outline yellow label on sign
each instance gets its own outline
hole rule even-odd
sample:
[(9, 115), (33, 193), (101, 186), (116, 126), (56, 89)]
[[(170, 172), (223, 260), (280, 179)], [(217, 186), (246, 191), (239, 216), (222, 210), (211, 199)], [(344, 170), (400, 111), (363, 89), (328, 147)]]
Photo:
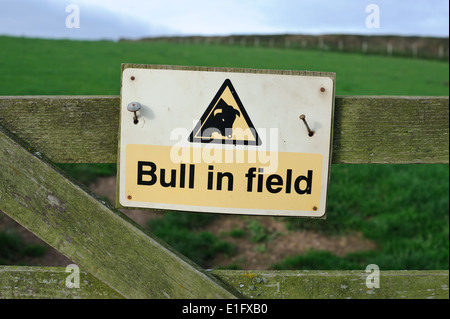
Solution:
[(275, 152), (271, 153), (256, 151), (229, 149), (190, 147), (177, 147), (129, 144), (126, 148), (125, 186), (124, 191), (128, 201), (136, 203), (157, 203), (175, 205), (185, 205), (222, 208), (258, 209), (263, 210), (308, 211), (313, 212), (319, 210), (320, 204), (323, 158), (322, 154)]

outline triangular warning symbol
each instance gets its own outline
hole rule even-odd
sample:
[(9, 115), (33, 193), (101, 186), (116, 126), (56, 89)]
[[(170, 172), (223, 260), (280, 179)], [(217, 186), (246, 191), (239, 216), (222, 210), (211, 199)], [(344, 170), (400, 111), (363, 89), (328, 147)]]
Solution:
[(192, 142), (249, 145), (261, 145), (261, 141), (256, 130), (253, 125), (245, 109), (230, 80), (226, 79), (190, 135), (189, 141)]

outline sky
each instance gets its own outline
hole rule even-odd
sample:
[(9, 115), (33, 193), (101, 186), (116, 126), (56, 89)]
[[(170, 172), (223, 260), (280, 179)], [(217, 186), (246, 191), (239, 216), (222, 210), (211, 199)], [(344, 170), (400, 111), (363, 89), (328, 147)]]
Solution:
[[(86, 40), (108, 39), (115, 40), (122, 38), (136, 39), (145, 37), (202, 35), (207, 36), (216, 35), (220, 36), (254, 34), (337, 34), (392, 35), (449, 37), (449, 0), (223, 0), (60, 0), (0, 0), (0, 35), (6, 35), (45, 38), (64, 38)], [(374, 4), (378, 8), (376, 12), (367, 8)], [(77, 8), (74, 12), (73, 5)]]

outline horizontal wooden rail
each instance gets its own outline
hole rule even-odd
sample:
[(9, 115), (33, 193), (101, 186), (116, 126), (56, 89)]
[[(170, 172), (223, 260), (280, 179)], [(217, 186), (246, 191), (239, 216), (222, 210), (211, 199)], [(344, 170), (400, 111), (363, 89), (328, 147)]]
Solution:
[[(427, 299), (449, 299), (449, 270), (435, 271), (380, 271), (379, 288), (368, 289), (366, 285), (367, 273), (363, 271), (247, 271), (213, 270), (211, 274), (231, 285), (249, 299)], [(8, 299), (69, 298), (97, 299), (106, 298), (111, 299), (122, 298), (117, 293), (89, 274), (80, 270), (80, 284), (78, 288), (69, 288), (64, 284), (69, 274), (64, 268), (44, 267), (28, 267), (0, 266), (0, 299)]]
[[(337, 96), (335, 102), (335, 109), (333, 151), (333, 163), (449, 163), (449, 97), (360, 96)], [(116, 163), (117, 156), (120, 96), (5, 96), (0, 98), (0, 125), (33, 146), (36, 152), (44, 153), (54, 163)]]
[(420, 271), (386, 271), (380, 270), (379, 288), (367, 288), (366, 281), (369, 273), (355, 270), (351, 271), (340, 270), (326, 271), (240, 271), (218, 270), (212, 272), (215, 276), (234, 287), (240, 292), (249, 298), (266, 299), (404, 299), (449, 299), (449, 270)]
[(82, 270), (79, 273), (79, 288), (66, 285), (67, 281), (72, 282), (67, 278), (72, 273), (66, 272), (66, 268), (58, 267), (40, 267), (18, 266), (0, 266), (0, 299), (124, 299), (122, 296), (105, 284), (90, 274)]
[(117, 210), (108, 206), (80, 187), (63, 176), (39, 154), (29, 152), (9, 133), (0, 128), (0, 212), (5, 213), (77, 264), (80, 268), (90, 273), (112, 289), (119, 295), (129, 298), (234, 298), (238, 295), (191, 261), (143, 230)]

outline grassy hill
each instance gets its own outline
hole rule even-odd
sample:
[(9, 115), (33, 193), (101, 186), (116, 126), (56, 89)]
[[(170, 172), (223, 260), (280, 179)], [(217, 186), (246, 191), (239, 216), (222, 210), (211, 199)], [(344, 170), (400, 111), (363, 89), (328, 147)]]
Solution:
[[(0, 37), (0, 95), (120, 95), (120, 63), (160, 64), (305, 70), (337, 72), (337, 95), (449, 95), (449, 62), (395, 57), (368, 56), (361, 54), (311, 51), (270, 48), (196, 44), (180, 44), (164, 42), (91, 42)], [(327, 222), (292, 219), (285, 219), (292, 229), (311, 229), (328, 234), (344, 234), (349, 231), (359, 231), (377, 244), (377, 250), (339, 258), (318, 252), (292, 258), (278, 263), (277, 268), (303, 268), (332, 269), (355, 268), (372, 263), (377, 263), (381, 269), (448, 269), (449, 253), (449, 165), (332, 165)], [(79, 171), (79, 166), (67, 166), (76, 175)], [(2, 252), (2, 243), (0, 243), (0, 261)], [(164, 238), (164, 232), (159, 232), (160, 237)], [(88, 166), (88, 173), (93, 170)]]
[(337, 72), (337, 95), (448, 95), (449, 79), (449, 71), (448, 62), (402, 58), (392, 58), (377, 56), (368, 56), (361, 54), (261, 48), (196, 44), (181, 44), (162, 42), (94, 42), (28, 39), (0, 37), (0, 95), (97, 95), (120, 94), (120, 63), (160, 64), (277, 69), (288, 69)]

